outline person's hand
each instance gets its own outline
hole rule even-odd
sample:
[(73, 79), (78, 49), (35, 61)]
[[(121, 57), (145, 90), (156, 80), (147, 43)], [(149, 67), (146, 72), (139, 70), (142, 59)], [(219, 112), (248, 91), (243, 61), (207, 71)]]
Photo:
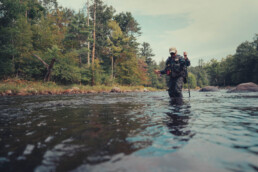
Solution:
[(154, 73), (158, 75), (159, 73), (160, 75), (160, 71), (158, 70), (154, 70)]
[(184, 54), (184, 58), (187, 59), (188, 57), (187, 56), (187, 52), (182, 53)]

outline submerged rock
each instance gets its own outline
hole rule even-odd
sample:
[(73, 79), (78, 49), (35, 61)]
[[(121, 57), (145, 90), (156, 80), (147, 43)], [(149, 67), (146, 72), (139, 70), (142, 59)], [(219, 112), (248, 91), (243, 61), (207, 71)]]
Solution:
[(111, 92), (121, 92), (121, 89), (118, 87), (113, 87), (111, 90)]
[(219, 89), (217, 87), (213, 86), (207, 86), (205, 87), (200, 89), (199, 91), (202, 92), (206, 92), (219, 91)]
[(236, 92), (258, 92), (258, 85), (254, 84), (256, 83), (248, 82), (250, 83), (243, 83), (238, 85), (234, 88), (228, 91), (229, 93)]

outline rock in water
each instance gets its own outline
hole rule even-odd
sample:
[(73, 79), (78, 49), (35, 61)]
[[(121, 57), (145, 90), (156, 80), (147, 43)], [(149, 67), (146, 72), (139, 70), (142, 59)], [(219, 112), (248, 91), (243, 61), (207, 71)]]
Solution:
[(118, 87), (113, 87), (111, 90), (111, 92), (121, 92), (121, 89)]
[(72, 87), (73, 90), (78, 90), (76, 91), (81, 90), (77, 87)]
[(7, 90), (4, 92), (8, 95), (12, 95), (12, 91), (11, 90)]
[(216, 87), (212, 86), (207, 86), (205, 87), (200, 89), (199, 91), (202, 92), (207, 92), (218, 91), (220, 90)]
[(248, 82), (250, 83), (243, 83), (236, 86), (236, 88), (232, 88), (234, 89), (228, 91), (229, 93), (236, 92), (258, 92), (258, 85), (254, 84), (256, 83)]
[(144, 87), (143, 92), (149, 92), (149, 91), (146, 87), (145, 89)]

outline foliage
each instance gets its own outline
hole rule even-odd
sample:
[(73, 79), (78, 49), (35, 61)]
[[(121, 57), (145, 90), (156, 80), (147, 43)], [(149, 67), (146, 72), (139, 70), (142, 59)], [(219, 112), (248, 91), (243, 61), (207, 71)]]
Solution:
[[(115, 14), (115, 10), (112, 6), (108, 6), (101, 0), (93, 0), (96, 4), (96, 57), (95, 62), (91, 67), (88, 63), (88, 54), (92, 49), (92, 41), (94, 5), (89, 5), (89, 27), (84, 11), (76, 12), (58, 5), (57, 0), (1, 0), (0, 5), (0, 79), (4, 79), (12, 77), (29, 80), (43, 80), (48, 68), (43, 63), (32, 55), (36, 53), (43, 61), (49, 65), (53, 59), (56, 59), (52, 72), (52, 81), (63, 84), (70, 84), (79, 83), (85, 85), (91, 85), (93, 80), (96, 85), (114, 85), (118, 84), (125, 85), (141, 85), (159, 88), (166, 88), (166, 84), (169, 78), (165, 76), (160, 77), (153, 73), (155, 69), (164, 69), (165, 65), (164, 60), (157, 64), (153, 58), (155, 56), (149, 43), (143, 42), (141, 45), (136, 38), (141, 35), (141, 28), (139, 24), (129, 11)], [(258, 41), (258, 35), (255, 35), (253, 42), (244, 42), (238, 46), (234, 55), (228, 56), (220, 61), (213, 59), (205, 64), (201, 59), (198, 66), (189, 68), (189, 80), (192, 89), (196, 86), (201, 87), (208, 85), (216, 85), (220, 86), (235, 85), (244, 82), (258, 82)], [(87, 48), (89, 42), (91, 47)]]
[(220, 62), (214, 59), (204, 65), (204, 67), (207, 72), (209, 76), (209, 81), (211, 85), (222, 86), (235, 85), (246, 82), (251, 82), (258, 83), (258, 75), (257, 77), (258, 69), (258, 52), (257, 45), (258, 39), (257, 34), (256, 34), (253, 42), (249, 42), (247, 41), (242, 43), (237, 47), (236, 52), (234, 55), (230, 55), (225, 58), (223, 58)]
[(193, 89), (197, 87), (197, 81), (195, 75), (190, 72), (188, 74), (187, 82), (188, 83), (184, 84), (184, 88), (188, 88), (188, 84), (189, 84), (189, 88)]

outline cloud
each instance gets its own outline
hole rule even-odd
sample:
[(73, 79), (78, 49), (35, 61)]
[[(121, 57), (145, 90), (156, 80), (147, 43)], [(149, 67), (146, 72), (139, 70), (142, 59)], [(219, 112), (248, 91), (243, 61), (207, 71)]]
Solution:
[[(141, 42), (145, 41), (150, 43), (156, 55), (155, 60), (160, 61), (162, 57), (165, 58), (168, 56), (168, 48), (173, 45), (177, 47), (180, 53), (184, 51), (188, 51), (190, 57), (195, 61), (200, 58), (206, 59), (226, 57), (229, 54), (233, 54), (237, 46), (241, 43), (247, 40), (251, 40), (255, 33), (258, 33), (258, 0), (218, 0), (214, 1), (202, 0), (148, 0), (104, 0), (108, 5), (112, 5), (118, 12), (129, 11), (133, 14), (141, 26), (143, 33), (140, 39)], [(73, 3), (67, 0), (57, 0), (61, 3), (76, 9), (76, 4), (78, 9), (82, 7), (82, 2), (86, 2), (86, 0), (73, 0)], [(145, 18), (153, 21), (148, 23), (144, 20), (141, 20)], [(162, 20), (164, 17), (172, 19), (170, 21)], [(181, 25), (181, 21), (188, 24)], [(179, 27), (175, 28), (174, 25), (180, 25)], [(174, 18), (178, 16), (180, 20)], [(185, 16), (182, 18), (179, 16)]]
[[(188, 51), (190, 55), (196, 61), (200, 58), (208, 59), (225, 57), (229, 54), (233, 54), (237, 46), (243, 41), (252, 39), (253, 35), (258, 32), (258, 8), (258, 1), (252, 0), (226, 0), (209, 1), (205, 0), (185, 1), (177, 1), (179, 0), (169, 1), (165, 0), (161, 1), (148, 1), (142, 0), (134, 10), (133, 8), (134, 2), (127, 4), (127, 8), (138, 13), (151, 16), (171, 15), (186, 14), (188, 15), (188, 21), (192, 21), (188, 25), (183, 28), (177, 29), (166, 30), (160, 32), (163, 38), (161, 43), (158, 41), (149, 42), (155, 47), (159, 47), (159, 50), (155, 50), (157, 55), (161, 55), (163, 57), (167, 55), (164, 46), (167, 46), (166, 51), (170, 45), (175, 45), (180, 51)], [(171, 26), (173, 25), (174, 21), (171, 21)], [(159, 51), (162, 49), (164, 53)], [(144, 6), (143, 4), (149, 4)]]
[(79, 10), (83, 8), (86, 4), (87, 0), (71, 0), (73, 1), (69, 0), (57, 0), (58, 4), (62, 6), (63, 7), (64, 7), (75, 10)]
[(258, 10), (257, 12), (258, 3), (250, 0), (244, 1), (238, 0), (240, 1), (216, 1), (208, 6), (205, 5), (201, 10), (194, 10), (190, 13), (189, 17), (193, 20), (192, 24), (182, 29), (174, 31), (168, 31), (167, 34), (175, 39), (177, 44), (181, 47), (189, 47), (193, 52), (197, 59), (205, 55), (197, 51), (205, 52), (206, 56), (219, 55), (224, 54), (225, 57), (229, 53), (233, 53), (237, 45), (246, 40), (251, 38), (258, 29), (258, 24), (254, 21), (258, 21)]

